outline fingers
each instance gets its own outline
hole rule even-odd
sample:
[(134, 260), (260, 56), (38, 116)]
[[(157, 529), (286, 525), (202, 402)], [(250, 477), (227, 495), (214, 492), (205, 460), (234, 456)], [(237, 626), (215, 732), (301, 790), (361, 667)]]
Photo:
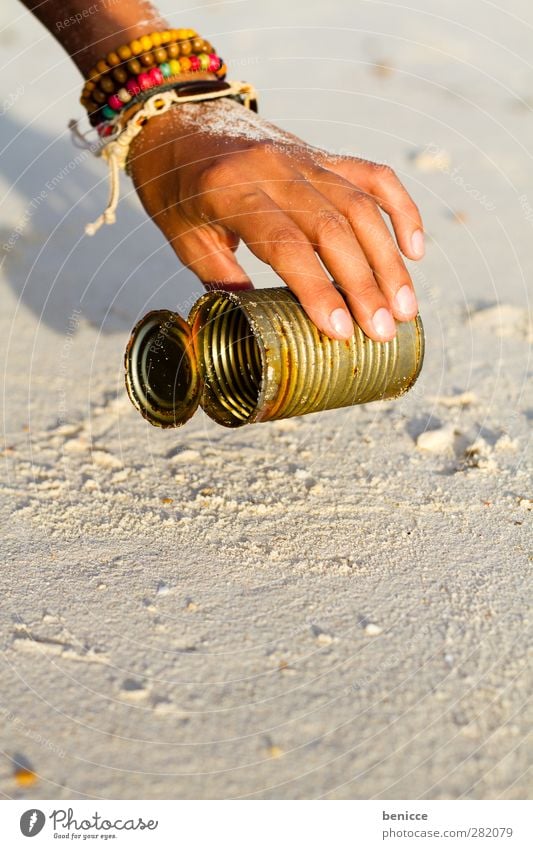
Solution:
[(230, 291), (253, 289), (251, 280), (236, 259), (234, 252), (238, 243), (238, 238), (231, 234), (221, 232), (221, 228), (217, 230), (216, 226), (191, 228), (186, 231), (180, 230), (176, 219), (167, 219), (162, 230), (180, 260), (196, 274), (207, 289), (222, 289)]
[(327, 156), (324, 163), (327, 168), (349, 181), (355, 186), (372, 195), (381, 208), (390, 216), (399, 247), (404, 255), (413, 260), (420, 260), (424, 254), (424, 241), (423, 224), (419, 210), (407, 191), (393, 170), (388, 166), (362, 160)]
[(252, 282), (244, 270), (237, 261), (232, 251), (226, 247), (217, 247), (216, 245), (202, 246), (203, 254), (198, 248), (197, 240), (191, 237), (183, 236), (180, 241), (178, 256), (199, 278), (206, 289), (222, 289), (230, 291), (240, 291), (254, 288)]
[[(292, 203), (290, 215), (306, 235), (340, 288), (358, 324), (368, 336), (379, 341), (387, 341), (393, 338), (396, 332), (395, 324), (386, 295), (379, 286), (368, 259), (347, 217), (321, 193), (308, 183), (302, 183), (298, 189), (298, 199)], [(386, 228), (376, 207), (372, 204), (384, 229)], [(371, 243), (373, 236), (370, 232), (367, 237)], [(361, 229), (365, 228), (365, 221), (361, 221)]]
[(259, 189), (243, 197), (227, 198), (227, 209), (232, 211), (220, 222), (242, 237), (254, 254), (273, 268), (295, 294), (310, 318), (322, 332), (333, 338), (348, 339), (353, 333), (353, 320), (342, 297), (324, 271), (309, 240), (294, 219), (281, 210), (273, 200)]
[(368, 195), (355, 189), (351, 183), (336, 175), (322, 169), (312, 180), (313, 184), (343, 214), (353, 230), (379, 285), (380, 289), (387, 301), (387, 305), (397, 320), (410, 320), (417, 314), (418, 308), (416, 297), (410, 276), (391, 235), (374, 200)]

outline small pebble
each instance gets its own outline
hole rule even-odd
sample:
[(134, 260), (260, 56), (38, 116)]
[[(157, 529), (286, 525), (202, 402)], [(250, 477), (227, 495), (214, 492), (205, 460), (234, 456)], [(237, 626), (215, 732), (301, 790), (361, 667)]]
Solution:
[(103, 450), (94, 450), (91, 458), (93, 464), (105, 469), (114, 469), (121, 468), (122, 464), (119, 459), (108, 452)]
[(437, 429), (425, 431), (419, 435), (416, 441), (416, 446), (421, 450), (434, 453), (446, 451), (452, 448), (454, 441), (454, 430), (453, 426), (447, 425)]
[(272, 745), (267, 748), (268, 756), (272, 759), (276, 759), (280, 758), (283, 754), (282, 748), (276, 745)]
[(449, 408), (458, 407), (463, 408), (477, 403), (477, 398), (475, 394), (471, 392), (463, 392), (458, 394), (447, 396), (434, 396), (432, 400), (441, 405)]
[(126, 679), (123, 683), (120, 691), (122, 696), (135, 701), (143, 699), (148, 695), (148, 691), (141, 682), (136, 681), (133, 679)]
[(451, 219), (458, 223), (464, 223), (468, 221), (468, 216), (466, 212), (461, 210), (456, 210), (451, 212)]
[(375, 63), (371, 71), (377, 76), (382, 78), (386, 78), (391, 76), (394, 70), (390, 64), (386, 61), (381, 61)]
[(171, 459), (171, 462), (176, 463), (188, 463), (192, 461), (196, 460), (200, 458), (200, 453), (198, 450), (190, 449), (186, 449), (173, 456)]
[(152, 701), (152, 706), (155, 713), (162, 714), (168, 714), (174, 712), (174, 708), (172, 702), (168, 698), (164, 697), (155, 697)]
[(311, 625), (311, 632), (315, 638), (318, 645), (323, 646), (329, 646), (334, 642), (335, 638), (330, 634), (326, 632), (316, 625)]
[(15, 770), (14, 775), (15, 781), (19, 787), (31, 787), (37, 782), (38, 778), (34, 771), (28, 767), (17, 766)]
[(84, 437), (80, 437), (78, 438), (74, 438), (66, 441), (63, 447), (64, 452), (69, 453), (81, 453), (89, 450), (92, 444)]
[(426, 173), (438, 171), (445, 171), (449, 169), (451, 162), (449, 154), (443, 149), (434, 150), (429, 147), (419, 153), (414, 157), (414, 162), (418, 170)]
[(275, 421), (271, 425), (275, 430), (280, 431), (288, 432), (297, 430), (301, 426), (298, 422), (293, 419), (284, 419)]
[(369, 623), (364, 627), (364, 632), (366, 636), (377, 636), (381, 634), (383, 629), (378, 625), (374, 623)]

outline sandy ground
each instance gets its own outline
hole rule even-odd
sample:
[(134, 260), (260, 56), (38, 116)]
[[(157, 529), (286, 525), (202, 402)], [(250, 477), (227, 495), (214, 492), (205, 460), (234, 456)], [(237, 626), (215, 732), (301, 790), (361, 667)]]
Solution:
[[(56, 46), (13, 0), (2, 5), (1, 238), (3, 249), (0, 342), (4, 371), (3, 518), (0, 693), (0, 791), (5, 797), (522, 798), (527, 794), (526, 711), (531, 509), (529, 436), (533, 404), (527, 385), (531, 332), (527, 316), (533, 266), (533, 84), (531, 3), (512, 1), (503, 10), (488, 2), (364, 2), (294, 3), (213, 3), (181, 17), (175, 3), (162, 2), (176, 24), (190, 23), (212, 37), (238, 76), (257, 82), (264, 115), (319, 145), (391, 162), (424, 211), (428, 235), (427, 259), (414, 272), (427, 334), (427, 360), (417, 388), (402, 400), (230, 431), (217, 427), (200, 412), (182, 431), (164, 432), (149, 427), (130, 405), (122, 385), (122, 354), (130, 328), (150, 307), (184, 308), (201, 287), (175, 260), (156, 229), (143, 215), (126, 179), (118, 224), (89, 240), (82, 228), (100, 212), (106, 195), (104, 168), (70, 145), (66, 120), (77, 115), (78, 75)], [(273, 285), (273, 274), (242, 251), (257, 285)], [(14, 762), (34, 772), (15, 776)]]

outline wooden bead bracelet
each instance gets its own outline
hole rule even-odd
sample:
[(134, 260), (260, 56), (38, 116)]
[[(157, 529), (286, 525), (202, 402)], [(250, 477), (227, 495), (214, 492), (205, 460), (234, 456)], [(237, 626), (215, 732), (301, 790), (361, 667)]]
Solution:
[(105, 103), (100, 107), (92, 105), (89, 111), (89, 120), (93, 126), (98, 126), (104, 122), (112, 120), (129, 104), (145, 92), (157, 89), (163, 87), (167, 87), (180, 81), (186, 73), (205, 71), (213, 73), (219, 79), (224, 79), (227, 69), (222, 59), (215, 54), (199, 54), (201, 55), (180, 60), (173, 60), (145, 71), (137, 76), (128, 78), (124, 86), (108, 96)]
[(155, 66), (160, 66), (171, 61), (182, 60), (185, 67), (187, 59), (194, 61), (194, 57), (214, 55), (213, 47), (208, 41), (200, 37), (196, 31), (191, 29), (170, 29), (160, 32), (156, 32), (143, 36), (117, 48), (109, 53), (90, 70), (80, 98), (83, 106), (89, 111), (97, 109), (107, 102), (108, 97), (124, 87), (129, 78), (137, 76)]

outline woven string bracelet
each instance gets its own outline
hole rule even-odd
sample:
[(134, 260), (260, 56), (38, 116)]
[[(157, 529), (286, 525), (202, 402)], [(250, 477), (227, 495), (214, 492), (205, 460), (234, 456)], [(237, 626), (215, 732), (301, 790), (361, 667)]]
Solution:
[[(221, 91), (214, 91), (180, 96), (173, 90), (157, 93), (146, 100), (142, 108), (133, 115), (119, 135), (96, 150), (95, 155), (107, 161), (109, 172), (109, 195), (107, 205), (103, 213), (93, 222), (86, 225), (85, 230), (86, 234), (92, 237), (103, 224), (112, 224), (116, 222), (116, 212), (120, 195), (120, 169), (126, 170), (127, 161), (131, 143), (140, 133), (145, 123), (152, 118), (163, 114), (181, 103), (204, 101), (228, 97), (239, 97), (246, 108), (252, 108), (257, 100), (257, 92), (251, 84), (243, 82), (228, 82), (228, 88)], [(70, 127), (78, 142), (84, 138), (77, 129), (76, 122), (71, 122)]]

